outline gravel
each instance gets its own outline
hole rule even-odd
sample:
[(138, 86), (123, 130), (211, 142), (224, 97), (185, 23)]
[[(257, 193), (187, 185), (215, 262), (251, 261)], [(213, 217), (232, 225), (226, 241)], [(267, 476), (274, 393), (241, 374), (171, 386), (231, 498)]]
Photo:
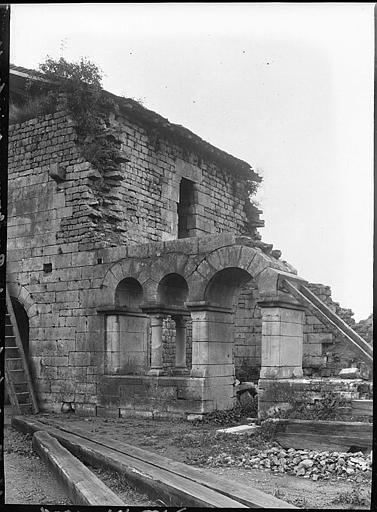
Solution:
[(371, 477), (372, 471), (372, 451), (368, 456), (361, 452), (353, 453), (330, 452), (328, 451), (321, 452), (310, 450), (298, 450), (291, 448), (287, 450), (274, 446), (266, 450), (261, 451), (257, 454), (245, 454), (241, 456), (234, 456), (224, 452), (215, 457), (211, 456), (207, 459), (206, 464), (211, 467), (226, 466), (236, 466), (245, 468), (262, 469), (276, 473), (285, 473), (315, 480), (341, 479), (351, 481), (360, 482)]

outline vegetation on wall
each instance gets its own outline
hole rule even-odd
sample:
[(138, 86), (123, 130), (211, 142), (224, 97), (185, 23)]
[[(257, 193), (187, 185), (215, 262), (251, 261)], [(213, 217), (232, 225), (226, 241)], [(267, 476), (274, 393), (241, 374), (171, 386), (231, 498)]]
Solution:
[(289, 383), (283, 383), (279, 382), (271, 385), (268, 390), (268, 400), (278, 404), (273, 413), (269, 413), (270, 417), (290, 419), (315, 420), (343, 420), (344, 418), (346, 409), (350, 407), (350, 400), (342, 397), (340, 393), (337, 393), (330, 390), (321, 390), (317, 393), (306, 391), (297, 392)]

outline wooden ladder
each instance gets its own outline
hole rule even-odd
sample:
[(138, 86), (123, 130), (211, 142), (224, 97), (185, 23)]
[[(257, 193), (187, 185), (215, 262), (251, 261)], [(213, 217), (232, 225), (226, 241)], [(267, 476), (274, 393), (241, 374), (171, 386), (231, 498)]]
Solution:
[(29, 370), (26, 356), (23, 347), (18, 327), (16, 318), (8, 290), (6, 290), (6, 307), (7, 311), (5, 317), (5, 380), (10, 401), (15, 414), (26, 414), (30, 413), (37, 414), (39, 411), (35, 393)]

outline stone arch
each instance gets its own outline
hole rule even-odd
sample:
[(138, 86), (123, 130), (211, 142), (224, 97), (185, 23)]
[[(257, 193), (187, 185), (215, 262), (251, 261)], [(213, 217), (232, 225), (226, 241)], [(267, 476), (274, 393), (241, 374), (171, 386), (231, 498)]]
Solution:
[(168, 274), (175, 273), (185, 277), (185, 267), (188, 260), (188, 256), (183, 254), (166, 254), (163, 256), (154, 258), (136, 259), (126, 258), (116, 262), (108, 269), (103, 279), (101, 286), (104, 293), (102, 299), (104, 304), (113, 304), (115, 299), (114, 292), (120, 281), (126, 278), (132, 278), (138, 281), (144, 289), (144, 302), (156, 302), (158, 295), (158, 286), (160, 281)]
[(140, 310), (140, 306), (143, 300), (143, 294), (144, 296), (143, 288), (137, 279), (131, 277), (127, 277), (119, 282), (115, 290), (115, 306), (126, 307), (132, 310)]
[(158, 297), (158, 302), (166, 306), (170, 306), (183, 307), (188, 295), (188, 286), (186, 281), (184, 277), (179, 274), (175, 273), (169, 273), (164, 276), (159, 282), (157, 291)]
[(265, 254), (259, 248), (236, 245), (234, 246), (228, 246), (217, 249), (206, 256), (188, 278), (188, 282), (190, 291), (189, 300), (193, 302), (205, 300), (207, 286), (216, 273), (227, 268), (236, 268), (247, 272), (256, 282), (261, 292), (265, 291), (270, 295), (278, 292), (278, 277), (281, 272), (288, 271), (283, 263)]
[(236, 293), (240, 290), (243, 285), (250, 281), (251, 275), (246, 271), (237, 267), (227, 267), (215, 273), (208, 283), (205, 290), (205, 301), (210, 304), (222, 307), (231, 308), (233, 304)]
[(38, 315), (38, 311), (37, 306), (32, 298), (32, 297), (27, 288), (16, 281), (7, 281), (7, 286), (10, 296), (18, 301), (21, 305), (25, 311), (30, 321)]

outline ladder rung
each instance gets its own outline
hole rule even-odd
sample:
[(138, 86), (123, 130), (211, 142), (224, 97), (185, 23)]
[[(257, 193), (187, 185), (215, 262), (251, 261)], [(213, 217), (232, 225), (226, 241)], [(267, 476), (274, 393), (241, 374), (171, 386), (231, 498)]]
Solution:
[(27, 392), (15, 392), (16, 395), (22, 395), (29, 394), (29, 391), (25, 391)]
[(5, 346), (5, 349), (18, 349), (18, 347), (16, 346)]
[(13, 372), (22, 372), (25, 370), (21, 369), (8, 369), (8, 371)]
[(7, 361), (23, 360), (20, 358), (9, 358), (8, 356)]

